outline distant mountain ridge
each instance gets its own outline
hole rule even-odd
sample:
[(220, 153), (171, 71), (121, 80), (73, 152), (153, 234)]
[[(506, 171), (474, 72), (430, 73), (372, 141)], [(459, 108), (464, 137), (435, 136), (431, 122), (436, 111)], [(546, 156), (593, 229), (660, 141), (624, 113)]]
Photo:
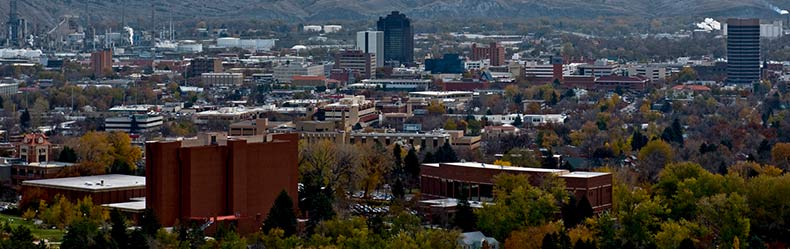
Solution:
[[(87, 12), (93, 20), (119, 19), (148, 21), (154, 8), (156, 20), (166, 20), (172, 17), (177, 20), (220, 19), (278, 19), (305, 22), (333, 20), (358, 20), (362, 18), (375, 18), (397, 9), (413, 18), (422, 19), (503, 18), (528, 18), (545, 16), (554, 17), (586, 18), (600, 16), (633, 16), (649, 18), (654, 17), (689, 16), (762, 16), (774, 14), (765, 0), (567, 0), (222, 0), (218, 1), (196, 0), (134, 0), (130, 1), (112, 0), (19, 0), (19, 9), (21, 16), (29, 20), (32, 25), (52, 26), (64, 15), (84, 16)], [(0, 13), (7, 18), (9, 0), (2, 0), (0, 4)], [(790, 1), (784, 0), (774, 2), (781, 8), (790, 8)]]

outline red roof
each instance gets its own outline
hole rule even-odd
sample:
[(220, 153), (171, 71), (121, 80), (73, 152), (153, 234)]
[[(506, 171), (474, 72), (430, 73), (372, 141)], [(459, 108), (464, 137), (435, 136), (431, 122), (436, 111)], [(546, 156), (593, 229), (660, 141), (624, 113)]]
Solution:
[(701, 85), (678, 85), (671, 88), (674, 90), (681, 90), (686, 89), (694, 91), (711, 91), (711, 89), (709, 87)]
[(24, 135), (21, 144), (34, 145), (49, 145), (48, 138), (45, 134), (41, 133), (30, 133)]

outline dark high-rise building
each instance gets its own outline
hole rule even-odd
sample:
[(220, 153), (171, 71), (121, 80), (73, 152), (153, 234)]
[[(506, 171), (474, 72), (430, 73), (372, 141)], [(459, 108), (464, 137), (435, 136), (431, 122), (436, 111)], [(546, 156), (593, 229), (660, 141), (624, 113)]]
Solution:
[(727, 19), (727, 57), (728, 61), (727, 66), (727, 84), (737, 84), (741, 85), (754, 83), (760, 81), (760, 23), (759, 19)]
[(409, 64), (413, 63), (414, 53), (414, 36), (410, 20), (404, 14), (394, 11), (386, 17), (380, 17), (377, 23), (378, 30), (384, 32), (384, 57), (385, 63), (390, 64), (394, 62), (397, 64)]
[(459, 74), (464, 73), (465, 69), (463, 60), (459, 56), (458, 54), (446, 54), (440, 59), (425, 59), (425, 70), (429, 71), (433, 74)]
[(198, 58), (193, 58), (187, 70), (187, 77), (198, 77), (205, 73), (219, 73), (223, 71), (222, 64), (222, 59), (218, 58), (196, 57)]

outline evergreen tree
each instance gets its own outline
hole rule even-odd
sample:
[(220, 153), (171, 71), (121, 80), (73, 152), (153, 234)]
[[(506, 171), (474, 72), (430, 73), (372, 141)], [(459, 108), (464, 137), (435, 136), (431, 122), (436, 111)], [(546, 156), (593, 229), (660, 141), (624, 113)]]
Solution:
[(574, 195), (570, 195), (567, 203), (564, 203), (560, 208), (561, 217), (565, 226), (565, 227), (572, 228), (579, 224), (579, 214), (577, 210), (577, 204), (576, 206), (577, 201)]
[(405, 188), (403, 183), (401, 179), (399, 178), (398, 177), (392, 187), (392, 192), (393, 196), (399, 199), (403, 199), (405, 195)]
[(556, 93), (552, 93), (551, 95), (550, 102), (549, 102), (552, 106), (557, 104), (558, 102), (558, 98)]
[(512, 125), (516, 127), (520, 127), (523, 123), (522, 119), (520, 115), (517, 115), (512, 123)]
[(66, 233), (63, 238), (63, 241), (60, 248), (65, 249), (73, 249), (96, 248), (104, 248), (102, 247), (98, 247), (104, 244), (96, 240), (103, 240), (98, 227), (96, 224), (88, 220), (79, 220), (72, 223), (68, 228)]
[(148, 239), (147, 239), (145, 234), (143, 233), (141, 229), (135, 229), (130, 235), (129, 245), (128, 248), (131, 249), (146, 249), (150, 248), (148, 244)]
[(673, 131), (674, 139), (674, 141), (681, 145), (681, 147), (684, 143), (683, 133), (684, 133), (683, 129), (679, 122), (679, 119), (675, 118), (671, 126)]
[(24, 109), (20, 117), (20, 123), (23, 128), (29, 128), (31, 119), (30, 115), (27, 109)]
[(696, 248), (693, 241), (689, 238), (684, 238), (686, 239), (683, 239), (678, 247), (678, 249), (694, 249)]
[(299, 196), (301, 197), (298, 204), (301, 210), (307, 211), (309, 220), (306, 228), (308, 233), (311, 233), (315, 226), (322, 221), (332, 219), (336, 214), (333, 208), (334, 198), (334, 192), (332, 188), (328, 187), (323, 184), (323, 177), (320, 177), (321, 173), (313, 174), (304, 174), (302, 178), (302, 183), (304, 184), (299, 190)]
[(457, 210), (455, 214), (454, 221), (454, 225), (463, 231), (466, 232), (474, 231), (476, 227), (477, 217), (472, 208), (468, 200), (465, 195), (462, 195), (458, 202)]
[(75, 150), (67, 146), (64, 146), (64, 147), (61, 151), (58, 156), (57, 161), (61, 162), (76, 163), (78, 157)]
[(597, 247), (594, 241), (590, 240), (585, 240), (579, 239), (576, 243), (573, 248), (576, 249), (596, 249)]
[(423, 159), (423, 163), (435, 163), (437, 162), (436, 157), (432, 152), (427, 152)]
[(444, 143), (444, 145), (438, 149), (435, 155), (435, 161), (440, 163), (451, 162), (457, 162), (458, 160), (457, 156), (454, 150), (449, 143)]
[(635, 130), (632, 136), (631, 146), (633, 151), (638, 151), (647, 144), (648, 140), (647, 136), (643, 135), (639, 130)]
[(129, 240), (128, 235), (126, 231), (127, 225), (126, 227), (126, 222), (124, 218), (117, 209), (113, 209), (110, 214), (111, 230), (110, 234), (112, 239), (118, 247), (118, 248), (123, 249), (128, 248), (128, 244)]
[(275, 228), (280, 228), (285, 232), (285, 236), (295, 235), (296, 231), (297, 221), (294, 212), (292, 199), (285, 190), (282, 190), (276, 199), (265, 220), (262, 229), (266, 233)]
[(576, 94), (574, 90), (573, 89), (569, 89), (563, 94), (562, 98), (572, 98), (576, 96)]
[(558, 240), (555, 234), (551, 233), (552, 234), (546, 234), (543, 239), (542, 242), (541, 249), (560, 249), (557, 244), (558, 244)]
[(11, 229), (10, 226), (6, 228), (10, 231), (10, 238), (2, 243), (0, 243), (0, 248), (28, 249), (37, 249), (39, 248), (43, 249), (47, 247), (42, 243), (39, 245), (33, 244), (34, 238), (31, 231), (26, 225), (20, 225), (15, 228)]
[(140, 128), (137, 120), (135, 115), (131, 115), (131, 117), (130, 132), (128, 133), (134, 134), (138, 132)]
[(144, 211), (141, 217), (140, 223), (141, 231), (144, 235), (148, 235), (149, 236), (154, 237), (158, 231), (162, 227), (158, 220), (153, 210), (147, 207)]
[(576, 211), (578, 215), (579, 221), (579, 223), (583, 222), (587, 218), (593, 217), (594, 213), (594, 211), (588, 199), (585, 194), (579, 201), (576, 207)]
[(404, 159), (404, 168), (409, 177), (410, 180), (415, 180), (419, 177), (420, 173), (420, 165), (419, 158), (415, 149), (411, 148), (408, 152)]

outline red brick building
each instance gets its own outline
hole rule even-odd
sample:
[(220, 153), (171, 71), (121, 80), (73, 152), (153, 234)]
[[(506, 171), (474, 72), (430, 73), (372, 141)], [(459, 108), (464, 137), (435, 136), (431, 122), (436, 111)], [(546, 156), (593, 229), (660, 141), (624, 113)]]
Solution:
[(612, 205), (612, 177), (611, 173), (589, 172), (570, 172), (566, 170), (558, 169), (512, 167), (470, 162), (464, 163), (422, 164), (421, 169), (421, 194), (425, 199), (456, 198), (462, 196), (461, 192), (471, 200), (482, 201), (490, 201), (493, 197), (493, 177), (503, 173), (528, 175), (531, 183), (537, 185), (551, 173), (566, 181), (566, 189), (574, 194), (578, 200), (586, 196), (596, 213), (610, 209)]
[(608, 76), (604, 76), (600, 77), (595, 80), (595, 89), (600, 90), (614, 90), (618, 88), (625, 90), (644, 91), (647, 87), (649, 79), (639, 76), (625, 76), (612, 75)]
[(182, 141), (150, 142), (146, 144), (146, 207), (153, 210), (164, 226), (171, 226), (178, 220), (205, 220), (217, 217), (224, 219), (230, 218), (243, 235), (258, 230), (279, 193), (284, 190), (291, 196), (296, 207), (297, 193), (298, 134), (272, 135), (267, 141), (255, 141), (236, 138), (227, 139), (214, 136), (204, 141)]
[(99, 51), (91, 53), (91, 66), (93, 70), (95, 77), (99, 78), (105, 76), (106, 73), (111, 73), (112, 71), (113, 60), (112, 57), (112, 50), (109, 49), (105, 50)]
[(481, 47), (477, 47), (477, 43), (472, 45), (472, 53), (471, 60), (479, 60), (490, 59), (490, 66), (501, 66), (505, 65), (505, 52), (504, 47), (499, 46), (496, 42), (491, 42), (487, 48)]

